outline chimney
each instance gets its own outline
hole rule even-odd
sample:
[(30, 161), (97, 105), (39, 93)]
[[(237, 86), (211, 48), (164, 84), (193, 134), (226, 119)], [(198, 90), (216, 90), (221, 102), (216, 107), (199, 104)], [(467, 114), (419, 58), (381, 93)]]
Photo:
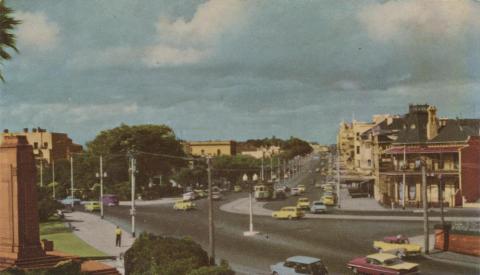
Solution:
[(439, 123), (436, 113), (437, 110), (435, 106), (429, 106), (427, 110), (428, 114), (427, 131), (427, 139), (430, 140), (434, 138), (438, 135), (438, 131)]
[(29, 129), (28, 128), (24, 128), (23, 131), (24, 133), (28, 133), (29, 131)]
[(4, 129), (3, 132), (3, 133), (8, 134), (9, 132), (9, 130), (8, 129)]

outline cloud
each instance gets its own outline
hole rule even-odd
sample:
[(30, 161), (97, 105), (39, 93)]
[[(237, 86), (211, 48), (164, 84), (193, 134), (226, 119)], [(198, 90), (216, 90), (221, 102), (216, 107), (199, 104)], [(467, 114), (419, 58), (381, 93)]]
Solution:
[(230, 31), (240, 26), (244, 18), (246, 10), (246, 2), (239, 0), (210, 0), (198, 6), (195, 13), (191, 19), (179, 18), (172, 20), (164, 16), (160, 17), (156, 25), (159, 43), (146, 49), (144, 62), (150, 66), (175, 65), (189, 63), (196, 63), (210, 56), (214, 50), (221, 36)]
[(16, 18), (22, 21), (16, 33), (20, 50), (27, 48), (30, 50), (46, 51), (55, 48), (58, 43), (58, 37), (60, 30), (57, 23), (50, 21), (43, 12), (25, 12), (19, 11), (14, 14)]
[(433, 39), (458, 39), (465, 35), (469, 30), (480, 30), (480, 5), (475, 2), (466, 0), (448, 1), (412, 0), (405, 0), (403, 1), (390, 1), (380, 4), (369, 5), (359, 11), (359, 19), (366, 28), (370, 37), (375, 40), (385, 42), (393, 40), (393, 41), (400, 42), (406, 38), (411, 38), (416, 39), (420, 38)]

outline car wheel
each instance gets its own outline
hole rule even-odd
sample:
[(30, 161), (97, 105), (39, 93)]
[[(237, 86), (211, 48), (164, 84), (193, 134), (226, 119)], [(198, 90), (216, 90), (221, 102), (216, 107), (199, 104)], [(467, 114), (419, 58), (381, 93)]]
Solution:
[(288, 219), (291, 220), (292, 220), (292, 216), (288, 216)]
[(352, 270), (353, 274), (359, 274), (359, 273), (357, 269), (357, 268), (354, 267)]
[(272, 274), (273, 275), (278, 275), (278, 273), (274, 271)]

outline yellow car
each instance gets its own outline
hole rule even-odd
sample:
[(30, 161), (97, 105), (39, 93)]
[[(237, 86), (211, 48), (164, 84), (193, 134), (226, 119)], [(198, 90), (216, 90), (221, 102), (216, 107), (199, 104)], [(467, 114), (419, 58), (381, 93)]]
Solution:
[(294, 206), (290, 206), (288, 207), (284, 207), (279, 210), (272, 213), (272, 217), (278, 219), (298, 219), (304, 216), (304, 212)]
[(173, 209), (178, 210), (190, 210), (195, 208), (195, 203), (192, 202), (187, 200), (180, 200), (176, 201), (173, 207)]
[(304, 209), (310, 209), (310, 202), (308, 198), (300, 198), (297, 200), (297, 204), (296, 207), (303, 210)]
[(99, 202), (95, 201), (90, 201), (92, 202), (86, 202), (84, 205), (85, 212), (86, 211), (91, 211), (89, 212), (100, 211), (101, 206)]
[(332, 206), (335, 205), (335, 200), (333, 196), (329, 195), (324, 195), (323, 197), (322, 195), (322, 200), (324, 204), (328, 206)]
[(301, 194), (305, 193), (306, 189), (305, 185), (301, 184), (299, 185), (297, 185), (297, 187), (300, 192), (300, 194)]
[(421, 254), (422, 247), (417, 244), (412, 244), (407, 237), (400, 235), (392, 236), (384, 237), (383, 241), (374, 241), (373, 245), (375, 249), (381, 253), (386, 253), (393, 254), (399, 257), (409, 256), (413, 256)]

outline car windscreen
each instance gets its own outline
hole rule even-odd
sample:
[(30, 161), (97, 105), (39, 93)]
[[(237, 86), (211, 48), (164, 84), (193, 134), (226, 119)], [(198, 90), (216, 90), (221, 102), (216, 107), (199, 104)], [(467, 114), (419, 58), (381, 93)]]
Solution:
[(400, 264), (403, 262), (401, 259), (397, 258), (391, 258), (393, 259), (388, 259), (384, 261), (385, 266), (386, 265), (389, 266)]

